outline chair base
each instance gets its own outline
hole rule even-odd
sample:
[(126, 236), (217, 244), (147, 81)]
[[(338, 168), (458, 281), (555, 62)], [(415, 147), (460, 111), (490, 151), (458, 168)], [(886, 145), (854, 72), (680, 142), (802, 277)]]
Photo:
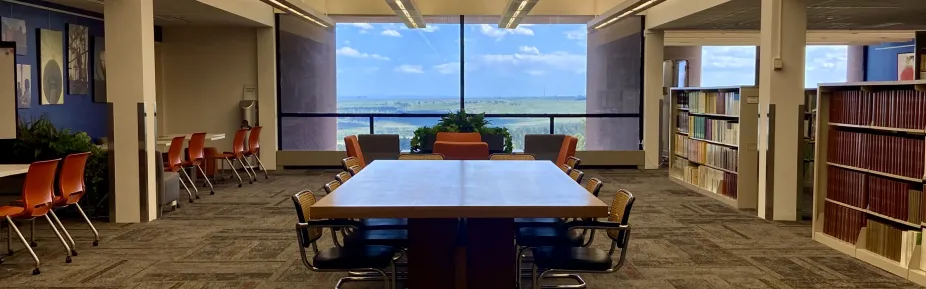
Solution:
[(339, 279), (334, 288), (337, 289), (341, 288), (342, 284), (349, 282), (353, 282), (374, 281), (382, 282), (386, 281), (388, 282), (390, 280), (383, 279), (382, 275), (377, 274), (375, 274), (380, 276), (376, 277), (372, 277), (374, 276), (366, 277), (355, 277), (351, 276), (347, 277), (343, 277)]

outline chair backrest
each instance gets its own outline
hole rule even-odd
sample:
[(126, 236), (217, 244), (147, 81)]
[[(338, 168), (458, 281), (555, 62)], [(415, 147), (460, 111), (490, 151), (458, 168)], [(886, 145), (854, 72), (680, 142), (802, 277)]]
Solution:
[(570, 177), (578, 183), (581, 183), (581, 181), (584, 176), (584, 172), (581, 171), (573, 168), (568, 173)]
[(565, 173), (568, 175), (572, 168), (565, 164), (559, 164), (560, 169)]
[(558, 134), (527, 134), (524, 138), (524, 153), (533, 154), (537, 160), (547, 160), (555, 162), (561, 149), (563, 140), (566, 135)]
[(262, 126), (256, 126), (251, 129), (248, 139), (248, 154), (258, 154), (260, 147), (260, 137)]
[(356, 176), (362, 169), (359, 165), (356, 165), (348, 167), (347, 171), (353, 176)]
[(173, 138), (170, 145), (168, 152), (167, 167), (174, 171), (178, 170), (182, 164), (182, 156), (185, 138), (185, 136), (179, 136)]
[(444, 160), (444, 156), (442, 154), (438, 154), (434, 153), (435, 154), (403, 154), (399, 155), (398, 160)]
[(573, 168), (578, 168), (581, 161), (580, 159), (573, 156), (567, 156), (565, 164), (568, 165)]
[(188, 158), (190, 161), (203, 160), (205, 159), (204, 150), (206, 137), (206, 133), (195, 133), (192, 134), (188, 143), (188, 150), (187, 148)]
[[(608, 221), (617, 222), (623, 225), (627, 225), (629, 221), (630, 212), (635, 199), (632, 193), (623, 189), (617, 191), (609, 209)], [(626, 232), (619, 230), (607, 230), (607, 235), (618, 244), (624, 244), (623, 239)]]
[(437, 141), (434, 145), (434, 152), (444, 155), (445, 159), (452, 160), (487, 160), (489, 155), (488, 145), (483, 142), (457, 142)]
[[(304, 190), (296, 194), (292, 197), (296, 210), (298, 222), (304, 223), (311, 218), (310, 212), (311, 206), (315, 204), (317, 200), (312, 191), (308, 190)], [(322, 228), (316, 227), (312, 228), (308, 228), (300, 229), (303, 246), (308, 246), (317, 240), (322, 237)]]
[(62, 162), (58, 180), (59, 193), (61, 196), (66, 198), (66, 204), (70, 204), (77, 203), (85, 192), (85, 182), (84, 177), (86, 164), (90, 154), (90, 152), (85, 152), (83, 153), (72, 154), (65, 157)]
[(24, 214), (35, 217), (45, 215), (51, 208), (53, 199), (55, 176), (60, 159), (35, 162), (30, 165), (23, 185), (22, 198), (23, 200)]
[(400, 136), (397, 134), (361, 134), (357, 136), (365, 163), (368, 164), (376, 160), (396, 160), (400, 154)]
[(597, 197), (603, 185), (603, 183), (600, 179), (596, 178), (591, 178), (587, 183), (585, 186), (586, 190), (590, 193)]
[(465, 133), (457, 132), (438, 132), (436, 137), (436, 141), (459, 142), (482, 142), (481, 134), (474, 132)]
[(245, 138), (248, 132), (248, 129), (239, 129), (236, 133), (233, 140), (232, 151), (236, 157), (241, 157), (245, 152)]
[(366, 163), (361, 149), (359, 143), (359, 141), (356, 135), (351, 135), (344, 138), (346, 148), (347, 156), (356, 158), (359, 162), (361, 169), (365, 166)]
[(326, 192), (326, 194), (329, 194), (336, 190), (341, 184), (341, 182), (337, 180), (333, 180), (325, 184), (323, 187)]
[(572, 136), (566, 136), (564, 137), (560, 151), (558, 155), (556, 163), (559, 164), (566, 164), (566, 159), (570, 156), (574, 156), (577, 144), (578, 139)]
[(536, 160), (533, 154), (493, 154), (488, 158), (491, 160), (529, 160), (531, 161)]
[(349, 158), (342, 159), (342, 166), (343, 164), (345, 170), (349, 172), (351, 167), (355, 167), (355, 166), (359, 168), (361, 164), (359, 160), (360, 159), (358, 159), (354, 157), (347, 157)]
[(339, 172), (335, 177), (335, 179), (341, 183), (345, 183), (346, 182), (350, 179), (352, 175), (349, 172), (345, 171), (341, 171), (343, 172)]

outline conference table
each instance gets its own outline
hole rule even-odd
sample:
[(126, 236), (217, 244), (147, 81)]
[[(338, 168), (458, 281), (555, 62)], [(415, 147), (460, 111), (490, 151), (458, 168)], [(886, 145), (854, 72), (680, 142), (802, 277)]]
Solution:
[(28, 173), (29, 164), (6, 164), (4, 165), (0, 165), (0, 177), (4, 177)]
[(376, 160), (332, 193), (319, 200), (310, 210), (310, 219), (344, 218), (408, 218), (408, 274), (407, 287), (413, 289), (451, 288), (508, 289), (514, 288), (518, 273), (515, 266), (517, 253), (514, 241), (514, 218), (567, 217), (607, 217), (608, 206), (584, 189), (550, 161), (526, 161)]

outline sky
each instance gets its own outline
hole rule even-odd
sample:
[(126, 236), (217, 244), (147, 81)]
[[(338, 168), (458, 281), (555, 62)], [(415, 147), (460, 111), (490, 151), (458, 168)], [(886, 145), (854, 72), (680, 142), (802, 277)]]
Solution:
[[(458, 24), (430, 24), (424, 29), (408, 29), (402, 23), (339, 23), (336, 28), (337, 86), (339, 97), (406, 97), (457, 98), (460, 93), (460, 36)], [(515, 29), (500, 29), (494, 24), (464, 24), (464, 81), (466, 97), (487, 97), (577, 96), (586, 94), (586, 66), (587, 52), (585, 24), (521, 24)], [(749, 85), (754, 83), (755, 63), (755, 46), (715, 46), (702, 48), (702, 86)], [(807, 52), (805, 87), (812, 87), (821, 82), (840, 82), (846, 80), (846, 46), (809, 46)]]

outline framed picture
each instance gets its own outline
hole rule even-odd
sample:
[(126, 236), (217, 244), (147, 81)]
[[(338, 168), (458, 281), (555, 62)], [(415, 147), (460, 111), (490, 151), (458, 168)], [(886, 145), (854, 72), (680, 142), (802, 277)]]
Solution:
[(41, 105), (64, 104), (64, 93), (63, 50), (64, 52), (63, 42), (64, 34), (60, 31), (42, 29), (39, 31), (40, 67), (40, 77)]
[(89, 65), (90, 67), (89, 54), (90, 41), (87, 27), (73, 24), (68, 24), (67, 28), (68, 72), (68, 94), (77, 95), (88, 95), (90, 92)]
[(93, 68), (93, 102), (103, 103), (107, 102), (106, 89), (106, 73), (105, 50), (105, 39), (101, 37), (93, 38), (93, 58), (92, 62)]
[(897, 79), (901, 81), (906, 80), (914, 80), (916, 75), (914, 65), (915, 67), (915, 53), (902, 53), (897, 55), (898, 59), (897, 61), (898, 77)]
[(32, 80), (31, 65), (25, 64), (16, 64), (17, 75), (17, 79), (16, 83), (17, 91), (17, 108), (23, 109), (31, 107), (32, 91)]
[(28, 44), (27, 39), (27, 30), (25, 21), (19, 19), (3, 17), (0, 17), (0, 41), (6, 41), (15, 42), (16, 44), (15, 50), (17, 55), (27, 55)]

